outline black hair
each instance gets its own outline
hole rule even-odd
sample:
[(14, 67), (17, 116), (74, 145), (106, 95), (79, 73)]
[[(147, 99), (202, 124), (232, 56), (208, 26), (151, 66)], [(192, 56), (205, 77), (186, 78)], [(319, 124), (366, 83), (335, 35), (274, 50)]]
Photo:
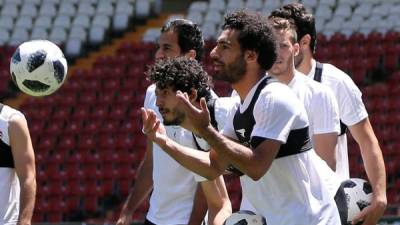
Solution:
[(173, 57), (175, 58), (170, 58), (159, 60), (152, 66), (149, 69), (146, 73), (147, 78), (152, 82), (156, 84), (157, 88), (164, 89), (170, 87), (175, 91), (180, 91), (190, 93), (192, 88), (197, 90), (197, 102), (204, 96), (208, 101), (211, 97), (210, 80), (206, 71), (204, 71), (200, 63), (196, 60), (185, 57)]
[(182, 52), (185, 53), (189, 52), (191, 50), (196, 50), (196, 60), (201, 61), (203, 56), (204, 48), (204, 41), (202, 35), (202, 31), (198, 25), (189, 20), (183, 19), (176, 19), (168, 22), (161, 28), (161, 33), (167, 32), (172, 30), (173, 32), (177, 34), (178, 38), (178, 44)]
[(292, 3), (282, 6), (282, 7), (272, 11), (269, 18), (274, 17), (279, 17), (287, 19), (293, 19), (296, 26), (297, 35), (299, 41), (303, 37), (308, 34), (311, 36), (310, 46), (310, 50), (314, 53), (316, 48), (317, 40), (316, 30), (315, 23), (315, 19), (313, 15), (307, 11), (303, 4), (299, 3)]
[(232, 12), (226, 15), (224, 23), (222, 27), (223, 30), (228, 29), (233, 29), (239, 31), (238, 41), (240, 45), (242, 52), (246, 50), (254, 51), (258, 53), (258, 63), (263, 69), (268, 70), (272, 67), (276, 59), (277, 55), (276, 48), (277, 50), (277, 42), (272, 30), (266, 18), (262, 16), (258, 13), (243, 9)]

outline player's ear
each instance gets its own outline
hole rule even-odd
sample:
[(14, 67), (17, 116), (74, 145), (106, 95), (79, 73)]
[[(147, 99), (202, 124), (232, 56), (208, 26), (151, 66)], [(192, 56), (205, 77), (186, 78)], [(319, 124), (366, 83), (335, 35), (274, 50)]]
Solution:
[(294, 43), (293, 46), (293, 52), (294, 56), (297, 56), (298, 55), (300, 50), (300, 46), (299, 43)]
[(257, 62), (258, 54), (257, 52), (250, 50), (246, 50), (244, 55), (244, 59), (247, 61), (250, 61)]
[(195, 59), (196, 57), (196, 51), (193, 49), (189, 50), (185, 55), (187, 57), (191, 59)]
[(310, 48), (311, 36), (308, 34), (307, 34), (303, 36), (298, 43), (299, 43), (300, 47), (300, 49), (306, 50), (306, 49)]
[(191, 103), (192, 101), (192, 103), (196, 101), (197, 97), (197, 93), (198, 94), (196, 89), (192, 88), (190, 89), (190, 93), (188, 93), (188, 96)]

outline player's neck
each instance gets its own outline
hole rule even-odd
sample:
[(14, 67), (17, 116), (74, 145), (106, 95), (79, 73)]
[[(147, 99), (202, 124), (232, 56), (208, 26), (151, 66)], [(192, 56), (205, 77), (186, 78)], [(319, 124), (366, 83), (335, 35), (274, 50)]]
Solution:
[(253, 72), (248, 71), (243, 77), (240, 81), (237, 82), (232, 84), (232, 88), (237, 92), (243, 102), (247, 95), (254, 86), (266, 75), (266, 71), (261, 69)]
[(313, 58), (311, 54), (312, 53), (308, 53), (304, 54), (304, 57), (302, 61), (296, 68), (297, 70), (306, 75), (308, 75), (310, 72), (312, 68), (312, 62)]
[(278, 75), (270, 73), (270, 75), (277, 79), (281, 82), (287, 85), (293, 80), (295, 73), (295, 69), (294, 67), (290, 69), (284, 73)]

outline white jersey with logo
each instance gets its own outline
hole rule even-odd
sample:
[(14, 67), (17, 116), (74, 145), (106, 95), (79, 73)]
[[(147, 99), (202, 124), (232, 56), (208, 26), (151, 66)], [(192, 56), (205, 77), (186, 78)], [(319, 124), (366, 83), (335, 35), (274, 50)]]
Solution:
[[(0, 167), (0, 224), (11, 225), (17, 224), (18, 220), (20, 203), (20, 187), (18, 178), (15, 169), (6, 167)], [(25, 117), (22, 113), (8, 106), (4, 105), (0, 113), (0, 138), (2, 143), (10, 147), (10, 142), (8, 130), (9, 126), (9, 121), (12, 116), (20, 116)], [(4, 151), (2, 148), (0, 151)]]
[[(368, 114), (362, 100), (362, 93), (349, 76), (341, 70), (330, 64), (324, 63), (321, 78), (321, 83), (331, 88), (337, 100), (339, 109), (339, 117), (342, 122), (348, 126), (354, 125), (368, 117)], [(344, 180), (349, 178), (349, 166), (348, 157), (347, 140), (346, 133), (338, 137), (338, 147), (336, 158), (337, 162), (336, 167), (336, 173)], [(316, 64), (315, 60), (313, 60), (311, 70), (308, 76), (313, 79), (314, 79)]]
[[(265, 217), (268, 224), (279, 225), (335, 225), (340, 224), (340, 220), (337, 208), (333, 198), (331, 198), (322, 176), (331, 169), (321, 160), (312, 149), (301, 153), (275, 159), (272, 163), (269, 169), (263, 177), (256, 181), (245, 175), (241, 177), (241, 182), (243, 193), (257, 212)], [(255, 120), (255, 124), (251, 134), (252, 137), (256, 136), (276, 140), (282, 143), (286, 143), (289, 134), (291, 130), (304, 128), (308, 126), (308, 121), (306, 112), (303, 105), (297, 98), (292, 90), (287, 86), (278, 82), (274, 82), (269, 84), (262, 90), (258, 99), (255, 104), (253, 114)], [(233, 112), (229, 120), (223, 131), (224, 134), (231, 138), (238, 139), (233, 126)], [(244, 112), (250, 103), (258, 85), (257, 83), (252, 89), (239, 107), (240, 112)]]

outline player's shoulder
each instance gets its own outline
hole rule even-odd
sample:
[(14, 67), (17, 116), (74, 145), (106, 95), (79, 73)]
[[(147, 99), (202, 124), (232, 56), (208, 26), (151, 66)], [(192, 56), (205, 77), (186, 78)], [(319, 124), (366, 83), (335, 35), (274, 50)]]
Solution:
[(324, 63), (323, 66), (323, 70), (322, 74), (323, 78), (321, 79), (328, 79), (332, 82), (353, 82), (350, 76), (346, 73), (335, 66), (331, 64), (327, 63)]
[(228, 110), (240, 103), (240, 99), (239, 96), (236, 96), (232, 97), (220, 97), (216, 98), (215, 103), (215, 108), (216, 110), (220, 109), (224, 109)]
[(25, 118), (22, 112), (18, 110), (7, 105), (2, 104), (0, 107), (1, 107), (1, 109), (0, 114), (2, 118), (9, 119), (12, 117), (16, 117), (14, 116), (20, 117), (24, 119)]
[(289, 86), (284, 84), (280, 82), (276, 79), (275, 78), (271, 78), (268, 82), (266, 86), (262, 89), (261, 93), (262, 95), (271, 94), (275, 96), (276, 95), (280, 96), (280, 93), (285, 93), (289, 92), (292, 93), (292, 91)]

